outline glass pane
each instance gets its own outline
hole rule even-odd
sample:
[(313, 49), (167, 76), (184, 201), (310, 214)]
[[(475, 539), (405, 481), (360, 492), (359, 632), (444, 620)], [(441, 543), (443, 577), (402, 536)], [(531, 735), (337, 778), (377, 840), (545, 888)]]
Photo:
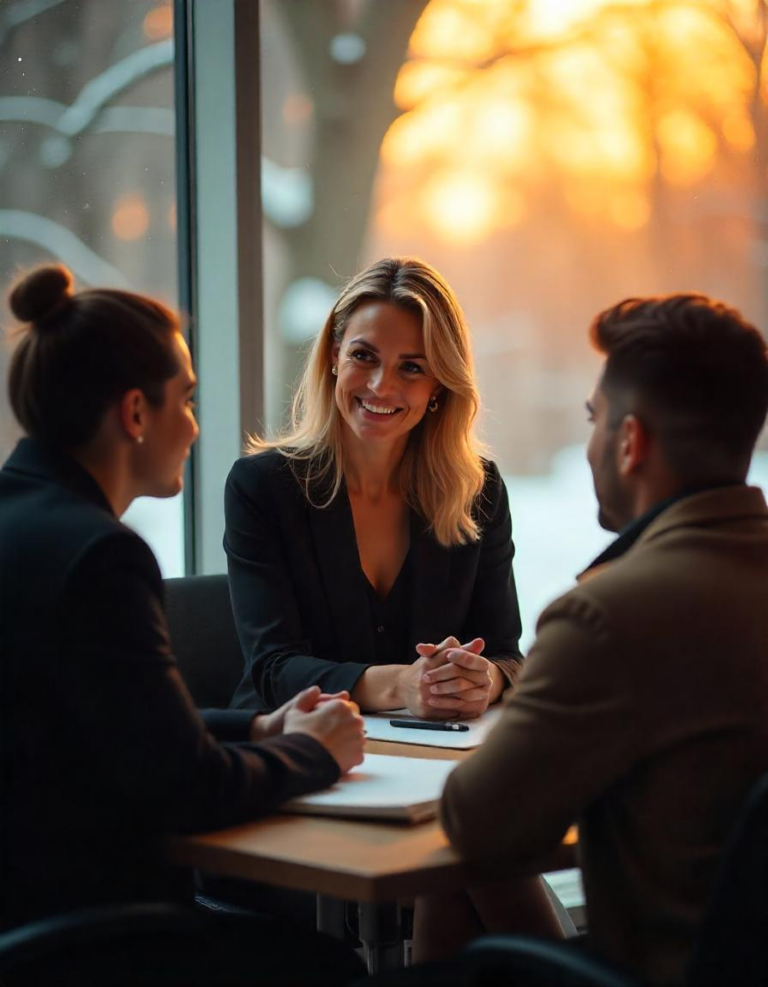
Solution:
[[(155, 295), (173, 307), (177, 306), (175, 209), (174, 110), (172, 3), (140, 0), (6, 0), (0, 7), (0, 202), (0, 276), (4, 285), (18, 269), (58, 260), (72, 269), (79, 287), (94, 285), (125, 288)], [(152, 544), (166, 576), (183, 573), (182, 499), (165, 502), (152, 499), (138, 500), (124, 517)], [(19, 434), (3, 389), (0, 405), (0, 456), (5, 459)], [(0, 368), (5, 378), (8, 349), (0, 350)]]
[[(588, 346), (586, 330), (596, 311), (627, 296), (696, 289), (724, 298), (759, 325), (765, 325), (768, 252), (765, 191), (768, 144), (764, 50), (768, 17), (763, 1), (683, 3), (661, 0), (359, 0), (333, 2), (261, 0), (264, 179), (268, 420), (274, 426), (284, 413), (305, 341), (320, 329), (340, 280), (385, 254), (417, 254), (436, 266), (456, 289), (472, 328), (485, 410), (481, 429), (508, 482), (518, 553), (516, 564), (527, 645), (542, 605), (566, 587), (611, 537), (598, 528), (589, 472), (584, 461), (585, 405), (600, 363)], [(768, 479), (765, 451), (757, 456), (753, 477)]]

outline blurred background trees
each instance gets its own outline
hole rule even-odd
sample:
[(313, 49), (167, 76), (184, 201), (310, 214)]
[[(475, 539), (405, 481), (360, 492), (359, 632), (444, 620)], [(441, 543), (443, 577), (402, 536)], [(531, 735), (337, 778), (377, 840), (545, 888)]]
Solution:
[[(768, 201), (767, 0), (257, 0), (261, 16), (261, 51), (252, 56), (262, 84), (262, 172), (266, 409), (261, 427), (273, 431), (284, 419), (304, 352), (324, 322), (340, 284), (367, 263), (386, 254), (418, 254), (439, 268), (458, 293), (471, 325), (484, 404), (482, 431), (508, 482), (519, 551), (518, 572), (526, 631), (543, 603), (570, 580), (606, 535), (598, 531), (583, 445), (587, 431), (583, 407), (600, 363), (586, 343), (586, 328), (597, 310), (630, 295), (698, 289), (732, 302), (761, 327), (768, 325)], [(43, 260), (64, 260), (83, 283), (121, 284), (177, 302), (172, 2), (168, 0), (0, 0), (0, 277)], [(5, 456), (17, 434), (2, 393), (0, 400), (0, 455)], [(0, 353), (3, 374), (8, 345)]]
[[(269, 220), (265, 238), (275, 280), (267, 279), (267, 316), (273, 348), (268, 423), (278, 423), (296, 375), (301, 342), (318, 331), (340, 281), (384, 253), (417, 253), (436, 264), (456, 287), (473, 324), (486, 404), (485, 432), (508, 471), (544, 473), (557, 449), (582, 437), (578, 413), (596, 365), (585, 346), (585, 329), (595, 310), (626, 295), (697, 288), (729, 299), (762, 325), (766, 318), (765, 265), (768, 261), (765, 54), (767, 13), (764, 0), (434, 0), (384, 6), (376, 1), (264, 0), (264, 153), (306, 179), (310, 214), (287, 230)], [(395, 29), (370, 31), (381, 10)], [(349, 45), (349, 63), (337, 62), (340, 37)], [(399, 112), (378, 144), (383, 124), (392, 113), (392, 96)], [(416, 23), (405, 47), (402, 37), (409, 18)], [(371, 173), (372, 149), (378, 166), (371, 196)]]

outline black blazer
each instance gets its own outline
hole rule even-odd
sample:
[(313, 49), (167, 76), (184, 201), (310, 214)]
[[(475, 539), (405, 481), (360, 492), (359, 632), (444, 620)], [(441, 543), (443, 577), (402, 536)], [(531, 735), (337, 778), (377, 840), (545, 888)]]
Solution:
[[(376, 659), (365, 579), (360, 564), (352, 514), (345, 486), (326, 509), (311, 506), (288, 460), (274, 450), (237, 460), (228, 477), (225, 494), (226, 531), (225, 540), (234, 613), (245, 658), (245, 673), (233, 699), (233, 707), (254, 709), (273, 708), (313, 683), (328, 691), (351, 690), (361, 675)], [(486, 482), (477, 508), (484, 535), (478, 542), (446, 550), (429, 534), (422, 519), (412, 512), (410, 557), (411, 585), (409, 639), (410, 653), (403, 656), (403, 663), (416, 659), (415, 644), (440, 641), (452, 634), (464, 641), (480, 635), (486, 640), (486, 654), (497, 662), (509, 680), (513, 682), (521, 659), (518, 644), (521, 626), (512, 568), (513, 549), (507, 493), (495, 464), (486, 463)]]
[[(295, 735), (241, 747), (219, 744), (204, 726), (179, 675), (167, 638), (160, 571), (148, 546), (116, 518), (96, 481), (72, 460), (49, 456), (28, 438), (21, 442), (0, 473), (0, 714), (2, 722), (0, 757), (0, 924), (9, 925), (67, 908), (171, 893), (173, 881), (158, 849), (164, 834), (228, 826), (263, 813), (286, 798), (330, 784), (339, 776), (335, 760), (310, 737)], [(243, 736), (252, 716), (232, 711), (217, 718), (216, 725), (232, 736)]]

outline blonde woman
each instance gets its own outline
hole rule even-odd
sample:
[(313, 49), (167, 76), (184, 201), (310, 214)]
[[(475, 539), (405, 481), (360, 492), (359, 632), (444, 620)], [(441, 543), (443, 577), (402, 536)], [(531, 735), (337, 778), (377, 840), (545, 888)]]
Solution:
[(347, 283), (314, 344), (294, 404), (293, 428), (276, 441), (252, 440), (248, 455), (235, 463), (226, 485), (226, 547), (235, 616), (246, 660), (245, 674), (232, 703), (239, 708), (275, 708), (311, 684), (330, 692), (346, 690), (365, 711), (405, 707), (418, 716), (435, 719), (476, 717), (513, 685), (519, 665), (520, 618), (512, 570), (513, 547), (507, 493), (496, 466), (484, 459), (473, 430), (479, 402), (467, 326), (455, 295), (437, 271), (416, 258), (392, 258), (374, 264)]
[[(512, 570), (513, 549), (507, 491), (495, 465), (484, 459), (473, 429), (479, 403), (467, 325), (454, 293), (437, 271), (418, 259), (392, 258), (375, 263), (347, 283), (315, 342), (294, 403), (293, 429), (274, 442), (252, 440), (250, 454), (235, 463), (226, 484), (226, 547), (234, 611), (246, 658), (246, 672), (234, 698), (234, 706), (272, 709), (312, 684), (329, 693), (344, 690), (366, 711), (405, 707), (422, 718), (476, 717), (513, 685), (520, 665), (520, 618)], [(440, 909), (416, 907), (413, 957), (420, 961), (451, 955), (474, 933), (488, 929), (525, 932), (553, 938), (563, 935), (542, 880), (532, 877), (445, 897)]]

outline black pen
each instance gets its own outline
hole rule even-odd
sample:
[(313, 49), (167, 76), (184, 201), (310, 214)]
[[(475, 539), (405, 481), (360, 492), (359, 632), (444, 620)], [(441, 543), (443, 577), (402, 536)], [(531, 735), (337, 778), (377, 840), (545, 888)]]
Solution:
[(440, 722), (395, 719), (389, 721), (389, 724), (394, 727), (429, 730), (461, 732), (466, 732), (470, 729), (467, 725), (453, 722)]

